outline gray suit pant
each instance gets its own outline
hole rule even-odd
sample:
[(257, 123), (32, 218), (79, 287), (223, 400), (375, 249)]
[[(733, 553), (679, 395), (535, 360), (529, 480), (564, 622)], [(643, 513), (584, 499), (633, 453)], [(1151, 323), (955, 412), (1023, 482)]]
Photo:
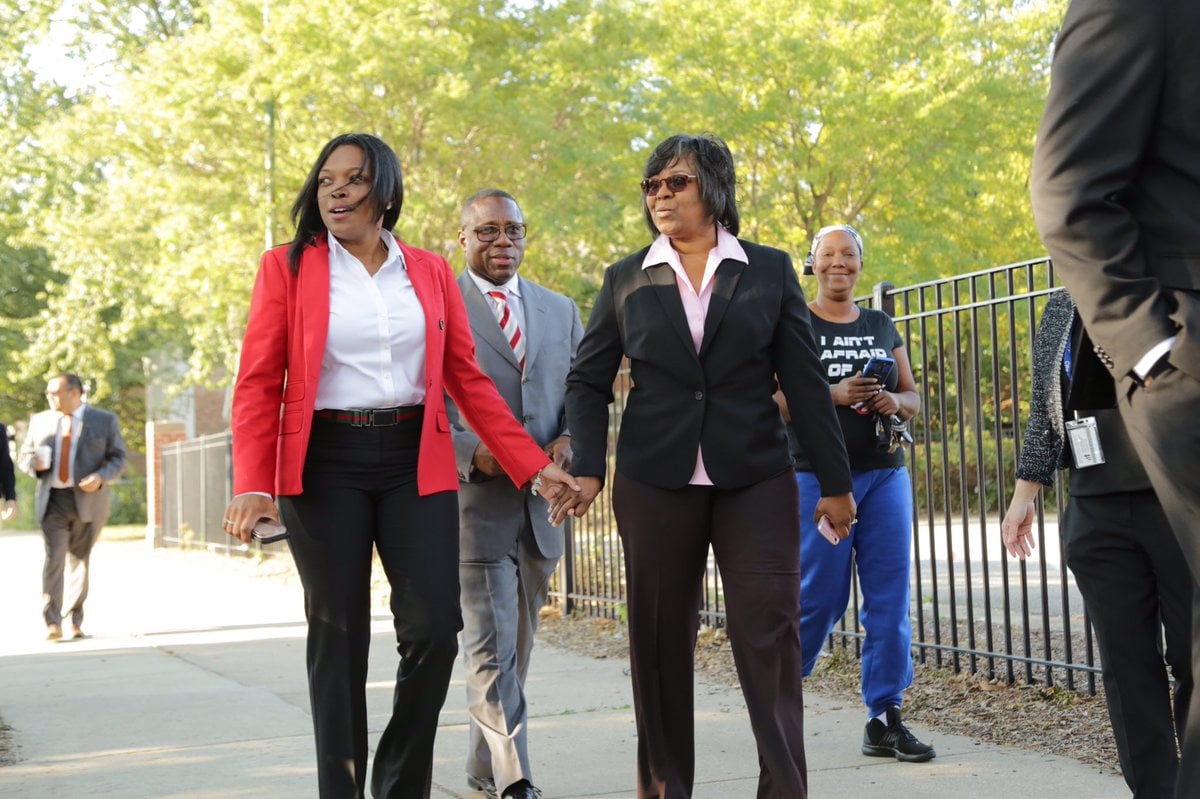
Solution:
[(42, 577), (45, 624), (62, 625), (64, 608), (70, 613), (72, 625), (82, 625), (83, 606), (88, 594), (90, 553), (99, 535), (101, 525), (79, 519), (73, 489), (51, 489), (47, 508), (41, 523), (44, 541), (45, 557)]
[(499, 791), (523, 779), (533, 782), (527, 743), (527, 706), (524, 690), (540, 610), (546, 602), (550, 578), (558, 562), (541, 556), (528, 521), (508, 554), (498, 561), (460, 561), (461, 603), (464, 623), (462, 641), (470, 722), (466, 773), (472, 777), (492, 777)]

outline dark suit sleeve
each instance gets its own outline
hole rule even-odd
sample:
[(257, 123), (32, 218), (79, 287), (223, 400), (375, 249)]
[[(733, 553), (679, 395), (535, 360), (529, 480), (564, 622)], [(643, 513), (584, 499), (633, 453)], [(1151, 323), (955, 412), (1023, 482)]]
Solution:
[[(573, 365), (578, 355), (580, 345), (584, 332), (577, 304), (572, 299), (566, 299), (570, 306), (572, 318), (570, 344), (570, 356)], [(560, 426), (560, 435), (570, 436), (571, 432), (566, 417), (566, 409), (564, 403)]]
[(568, 376), (565, 400), (567, 425), (572, 435), (573, 462), (571, 471), (575, 476), (599, 477), (602, 482), (607, 476), (608, 407), (613, 400), (612, 387), (624, 353), (614, 296), (614, 273), (617, 267), (610, 267), (605, 273), (602, 287), (596, 298), (586, 331), (579, 344), (573, 368)]
[(1032, 180), (1033, 210), (1041, 238), (1077, 304), (1086, 328), (1112, 359), (1116, 376), (1126, 375), (1152, 347), (1175, 333), (1167, 298), (1159, 281), (1148, 267), (1142, 233), (1130, 207), (1157, 123), (1166, 67), (1163, 4), (1129, 0), (1073, 0), (1056, 43), (1050, 94), (1035, 146)]
[(16, 500), (15, 471), (9, 448), (7, 429), (4, 424), (0, 424), (0, 500)]
[(105, 483), (121, 475), (125, 468), (127, 453), (125, 444), (121, 435), (119, 421), (115, 414), (105, 413), (107, 419), (106, 442), (106, 451), (102, 465), (95, 471)]
[(809, 310), (790, 259), (785, 257), (783, 291), (779, 318), (774, 341), (775, 373), (790, 410), (791, 425), (820, 484), (822, 496), (834, 496), (853, 492), (853, 484), (840, 425), (835, 412), (828, 383), (815, 343)]

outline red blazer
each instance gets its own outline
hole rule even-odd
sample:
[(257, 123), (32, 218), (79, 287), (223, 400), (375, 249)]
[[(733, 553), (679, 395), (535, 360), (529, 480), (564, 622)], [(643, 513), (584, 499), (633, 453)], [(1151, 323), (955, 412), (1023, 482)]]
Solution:
[[(322, 236), (303, 251), (299, 273), (293, 275), (286, 260), (287, 244), (264, 252), (253, 292), (232, 405), (234, 494), (256, 491), (278, 495), (302, 494), (302, 471), (309, 440), (329, 318), (329, 257), (327, 240)], [(418, 463), (418, 493), (422, 495), (458, 489), (458, 476), (444, 397), (447, 391), (515, 484), (521, 488), (550, 460), (516, 421), (490, 379), (479, 369), (474, 356), (474, 343), (462, 298), (448, 263), (438, 255), (399, 243), (409, 275), (426, 317), (426, 394)]]

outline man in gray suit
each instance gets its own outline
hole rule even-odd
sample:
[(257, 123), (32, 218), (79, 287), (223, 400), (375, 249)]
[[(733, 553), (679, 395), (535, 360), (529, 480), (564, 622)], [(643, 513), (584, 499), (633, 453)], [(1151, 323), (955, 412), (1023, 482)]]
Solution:
[[(1044, 244), (1073, 299), (1092, 343), (1073, 367), (1072, 408), (1117, 407), (1187, 561), (1194, 583), (1200, 583), (1200, 298), (1200, 18), (1200, 4), (1194, 0), (1072, 0), (1055, 45), (1050, 92), (1035, 148), (1031, 183), (1034, 215)], [(1175, 796), (1190, 799), (1200, 796), (1200, 692), (1193, 691), (1186, 721)], [(1200, 629), (1200, 593), (1196, 592), (1192, 630)], [(1192, 658), (1195, 677), (1200, 679), (1200, 650)]]
[[(466, 768), (468, 785), (492, 797), (535, 798), (527, 744), (527, 710), (524, 688), (540, 609), (546, 602), (549, 580), (563, 552), (563, 531), (549, 524), (547, 502), (528, 491), (514, 489), (487, 448), (447, 401), (460, 481), (460, 579), (470, 736)], [(526, 227), (518, 203), (506, 192), (488, 188), (465, 201), (459, 240), (468, 264), (459, 281), (476, 344), (476, 357), (483, 371), (492, 378), (511, 412), (557, 464), (567, 469), (572, 455), (564, 418), (565, 381), (583, 330), (575, 302), (516, 276), (524, 256)]]
[(37, 414), (31, 419), (28, 432), (18, 457), (19, 468), (37, 479), (36, 517), (42, 528), (46, 553), (43, 571), (44, 616), (49, 640), (61, 640), (64, 607), (71, 615), (72, 638), (82, 638), (83, 606), (88, 594), (90, 553), (110, 512), (109, 482), (119, 476), (125, 467), (126, 451), (116, 415), (83, 403), (83, 384), (77, 375), (62, 372), (49, 380), (46, 393), (51, 409)]

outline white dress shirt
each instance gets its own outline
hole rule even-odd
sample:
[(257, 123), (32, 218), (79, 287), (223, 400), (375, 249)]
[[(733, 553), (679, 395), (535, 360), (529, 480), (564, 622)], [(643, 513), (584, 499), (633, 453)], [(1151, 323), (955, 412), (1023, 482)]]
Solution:
[(511, 313), (515, 318), (520, 329), (527, 340), (526, 326), (521, 295), (519, 276), (515, 275), (503, 284), (496, 285), (480, 277), (468, 268), (468, 275), (484, 296), (485, 300), (495, 314), (496, 302), (494, 298), (487, 296), (488, 292), (495, 291), (502, 291), (506, 296), (506, 301)]
[(1159, 360), (1170, 351), (1173, 345), (1176, 340), (1177, 336), (1171, 336), (1153, 347), (1142, 357), (1134, 367), (1134, 372), (1139, 379), (1144, 379)]
[(414, 289), (401, 252), (393, 235), (384, 229), (380, 234), (389, 251), (386, 260), (374, 276), (329, 233), (330, 305), (329, 326), (314, 409), (386, 408), (422, 404), (425, 397), (425, 315)]

